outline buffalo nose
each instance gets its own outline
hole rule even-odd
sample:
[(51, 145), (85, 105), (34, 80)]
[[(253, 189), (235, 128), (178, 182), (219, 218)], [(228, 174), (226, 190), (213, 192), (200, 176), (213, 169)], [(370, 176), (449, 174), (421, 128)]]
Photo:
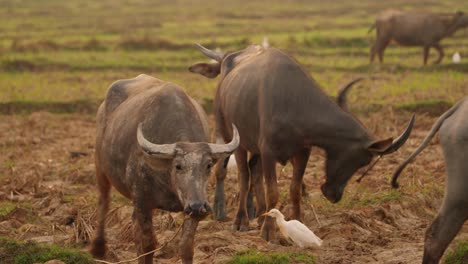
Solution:
[(189, 203), (184, 209), (184, 213), (188, 215), (190, 215), (194, 217), (204, 217), (210, 213), (212, 212), (212, 210), (208, 203), (204, 202), (192, 202), (194, 203)]
[(341, 199), (342, 193), (341, 193), (331, 190), (330, 189), (325, 186), (327, 185), (322, 185), (321, 188), (321, 190), (323, 194), (330, 202), (335, 203), (339, 202)]

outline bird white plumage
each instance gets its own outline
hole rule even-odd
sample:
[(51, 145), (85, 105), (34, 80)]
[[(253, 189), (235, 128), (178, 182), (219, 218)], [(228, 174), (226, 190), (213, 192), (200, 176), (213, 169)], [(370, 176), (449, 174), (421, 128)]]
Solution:
[(269, 48), (270, 44), (269, 46), (269, 41), (267, 36), (264, 36), (262, 44), (263, 49), (264, 48)]
[(269, 216), (275, 218), (280, 231), (286, 238), (291, 240), (297, 245), (302, 248), (306, 247), (321, 246), (322, 240), (312, 232), (309, 228), (299, 221), (295, 220), (285, 221), (283, 214), (279, 210), (275, 209), (271, 209), (271, 210), (263, 215)]
[(460, 63), (461, 59), (461, 57), (459, 53), (457, 52), (455, 52), (452, 57), (452, 61), (457, 64)]

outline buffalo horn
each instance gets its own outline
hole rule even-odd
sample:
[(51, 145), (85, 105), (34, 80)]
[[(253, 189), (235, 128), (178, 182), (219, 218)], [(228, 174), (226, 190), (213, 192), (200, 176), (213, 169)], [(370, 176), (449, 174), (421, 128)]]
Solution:
[(196, 43), (197, 48), (205, 55), (210, 58), (211, 58), (217, 61), (217, 62), (221, 62), (223, 58), (223, 55), (220, 53), (210, 50), (206, 48), (200, 44)]
[(155, 155), (159, 156), (163, 158), (172, 158), (175, 154), (175, 148), (176, 144), (156, 144), (152, 143), (145, 138), (142, 131), (142, 123), (140, 123), (138, 127), (137, 134), (137, 139), (140, 146), (147, 154), (151, 155)]
[(384, 155), (392, 153), (399, 149), (406, 141), (409, 137), (411, 133), (413, 126), (415, 118), (415, 114), (413, 114), (408, 125), (406, 129), (398, 138), (394, 139), (391, 146), (380, 154), (380, 155)]
[(226, 144), (214, 144), (212, 143), (208, 144), (210, 148), (212, 154), (230, 154), (239, 146), (240, 140), (239, 134), (237, 129), (235, 125), (234, 124), (232, 125), (233, 129), (233, 136), (232, 141)]
[(340, 90), (337, 96), (336, 101), (337, 99), (337, 103), (343, 110), (347, 111), (347, 102), (346, 97), (349, 90), (353, 85), (359, 82), (364, 79), (365, 79), (364, 77), (361, 77), (354, 79), (341, 89)]

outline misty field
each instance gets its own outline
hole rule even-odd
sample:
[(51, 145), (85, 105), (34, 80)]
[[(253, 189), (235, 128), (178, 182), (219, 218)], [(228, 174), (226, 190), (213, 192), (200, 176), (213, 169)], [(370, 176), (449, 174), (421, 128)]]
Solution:
[[(170, 1), (115, 0), (92, 1), (26, 0), (0, 0), (0, 239), (0, 261), (13, 261), (14, 253), (4, 250), (7, 238), (21, 242), (32, 240), (42, 245), (51, 244), (86, 251), (96, 226), (97, 191), (95, 187), (94, 162), (95, 112), (110, 84), (119, 79), (132, 78), (143, 73), (178, 84), (202, 104), (211, 116), (211, 104), (217, 82), (189, 72), (186, 68), (197, 62), (209, 61), (195, 47), (194, 42), (225, 51), (241, 50), (251, 44), (260, 44), (267, 38), (270, 46), (280, 48), (296, 59), (330, 96), (334, 96), (339, 88), (356, 77), (375, 76), (376, 80), (366, 80), (350, 93), (350, 108), (372, 132), (381, 137), (394, 136), (403, 129), (412, 112), (416, 113), (416, 126), (405, 147), (380, 162), (359, 185), (352, 178), (340, 203), (331, 205), (321, 194), (320, 186), (324, 179), (324, 156), (321, 150), (314, 148), (305, 176), (308, 194), (303, 200), (305, 224), (324, 240), (323, 248), (302, 250), (283, 241), (281, 245), (270, 244), (260, 239), (257, 221), (252, 219), (249, 232), (232, 232), (230, 228), (237, 204), (237, 182), (235, 170), (229, 173), (226, 185), (228, 221), (218, 222), (209, 217), (200, 223), (195, 242), (195, 263), (255, 263), (259, 261), (275, 263), (418, 263), (421, 259), (425, 232), (441, 203), (444, 191), (445, 169), (441, 150), (437, 138), (402, 175), (400, 189), (392, 189), (388, 181), (394, 169), (417, 147), (439, 115), (468, 93), (468, 27), (441, 41), (446, 56), (440, 65), (422, 66), (422, 48), (390, 45), (385, 52), (385, 64), (369, 64), (369, 50), (376, 33), (367, 34), (376, 13), (387, 8), (431, 10), (435, 12), (468, 11), (468, 1), (457, 0), (435, 1), (295, 1), (250, 1), (246, 0), (222, 1), (178, 0)], [(108, 224), (108, 262), (135, 258), (131, 219), (132, 203), (113, 190)], [(154, 226), (160, 246), (171, 239), (184, 218), (179, 214), (155, 211)], [(278, 206), (283, 212), (288, 210), (288, 194), (292, 167), (278, 167), (280, 198)], [(172, 263), (178, 260), (177, 238), (155, 254), (156, 263)], [(468, 231), (466, 224), (447, 251), (453, 251), (458, 245), (465, 254)], [(451, 57), (456, 52), (461, 53), (461, 63), (454, 64)], [(436, 51), (431, 49), (429, 62), (436, 60)], [(214, 185), (210, 185), (208, 193), (212, 202)]]

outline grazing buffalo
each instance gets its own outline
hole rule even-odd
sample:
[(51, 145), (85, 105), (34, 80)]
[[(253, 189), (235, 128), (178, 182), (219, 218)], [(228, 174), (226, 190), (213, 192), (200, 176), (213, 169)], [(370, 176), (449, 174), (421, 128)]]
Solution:
[[(249, 179), (252, 179), (257, 199), (257, 215), (275, 208), (278, 198), (277, 178), (275, 168), (276, 162), (284, 164), (289, 160), (293, 166), (293, 177), (290, 189), (290, 197), (292, 204), (292, 219), (301, 219), (300, 205), (302, 180), (312, 145), (322, 148), (327, 152), (326, 173), (326, 181), (321, 190), (328, 200), (335, 203), (341, 199), (346, 184), (353, 174), (360, 168), (368, 164), (374, 156), (391, 153), (403, 145), (410, 134), (412, 121), (402, 136), (393, 141), (391, 138), (377, 141), (355, 117), (331, 100), (315, 80), (310, 77), (294, 60), (276, 48), (263, 48), (259, 46), (252, 46), (240, 51), (221, 54), (197, 45), (205, 55), (217, 61), (213, 63), (198, 63), (191, 66), (188, 70), (212, 78), (221, 75), (214, 101), (214, 110), (217, 133), (221, 135), (227, 143), (231, 138), (231, 128), (234, 123), (239, 130), (241, 145), (235, 152), (235, 156), (240, 180), (239, 204), (233, 227), (237, 230), (247, 230), (249, 222), (246, 207), (247, 194), (249, 186)], [(223, 195), (222, 187), (225, 168), (217, 166), (216, 174), (218, 181), (215, 196), (215, 213), (218, 213)], [(258, 221), (263, 222), (262, 237), (267, 240), (275, 239), (274, 220), (269, 217)], [(267, 205), (265, 205), (262, 174), (265, 180)], [(247, 163), (247, 156), (250, 151), (251, 159)]]
[(397, 178), (402, 171), (429, 143), (437, 131), (440, 130), (440, 140), (442, 147), (446, 164), (447, 177), (445, 193), (443, 203), (436, 217), (431, 225), (426, 232), (424, 249), (423, 264), (429, 264), (438, 263), (447, 247), (456, 235), (468, 217), (468, 122), (467, 118), (468, 114), (468, 97), (465, 97), (456, 104), (441, 116), (433, 126), (431, 130), (419, 147), (399, 166), (393, 176), (392, 183), (393, 187), (398, 188)]
[[(97, 257), (103, 257), (105, 253), (105, 220), (109, 207), (109, 193), (112, 186), (133, 202), (134, 209), (132, 217), (136, 247), (139, 255), (154, 250), (157, 243), (153, 233), (152, 220), (152, 212), (154, 208), (175, 212), (181, 211), (190, 216), (184, 223), (182, 237), (180, 244), (180, 253), (183, 263), (192, 263), (194, 235), (199, 221), (212, 210), (207, 202), (206, 188), (212, 164), (220, 158), (224, 159), (236, 149), (239, 143), (239, 137), (236, 129), (233, 125), (233, 140), (228, 144), (208, 144), (208, 131), (206, 115), (200, 106), (178, 86), (147, 75), (140, 75), (136, 78), (117, 81), (109, 87), (105, 100), (99, 108), (97, 115), (97, 131), (95, 160), (97, 181), (99, 192), (98, 218), (99, 224), (92, 246), (91, 253)], [(139, 258), (139, 263), (152, 263), (153, 253)]]
[(443, 38), (451, 35), (458, 30), (468, 26), (468, 15), (461, 12), (443, 14), (419, 11), (410, 11), (386, 10), (375, 17), (375, 22), (369, 31), (376, 27), (376, 39), (374, 44), (371, 49), (371, 56), (370, 60), (372, 63), (376, 54), (377, 54), (381, 63), (383, 62), (383, 54), (388, 44), (393, 40), (399, 44), (405, 46), (422, 46), (424, 49), (424, 64), (426, 64), (428, 59), (429, 51), (431, 47), (435, 48), (439, 53), (439, 57), (435, 62), (436, 64), (440, 63), (444, 55), (443, 49), (439, 43)]

